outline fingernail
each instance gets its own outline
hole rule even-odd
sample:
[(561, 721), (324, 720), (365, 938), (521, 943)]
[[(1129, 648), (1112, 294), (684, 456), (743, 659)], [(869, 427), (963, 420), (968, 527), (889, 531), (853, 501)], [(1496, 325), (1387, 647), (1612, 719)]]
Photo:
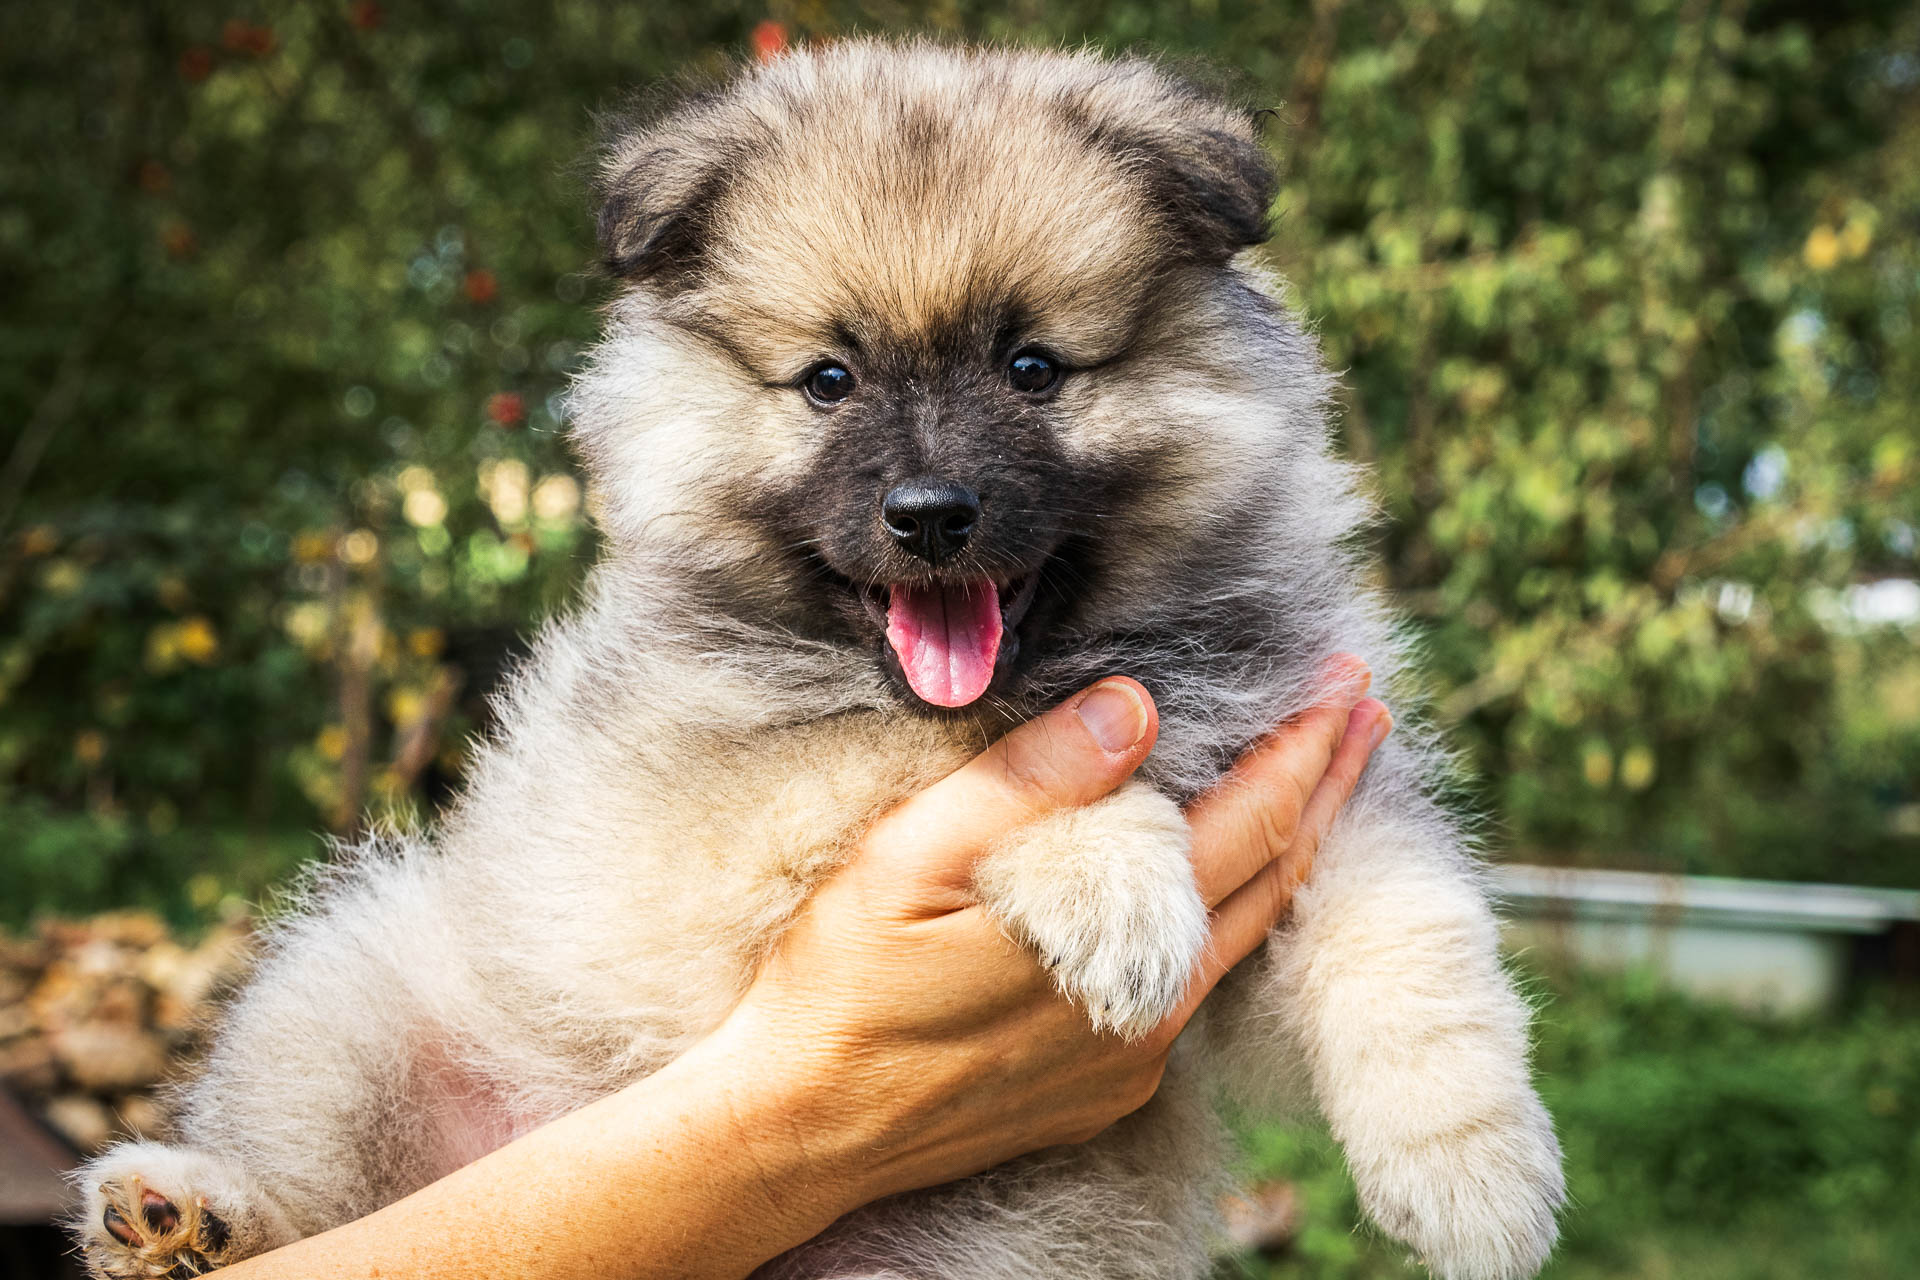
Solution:
[(1380, 710), (1372, 728), (1370, 740), (1370, 750), (1378, 748), (1393, 728), (1393, 717), (1383, 704), (1379, 704)]
[(1130, 685), (1114, 681), (1095, 686), (1077, 704), (1075, 710), (1098, 744), (1109, 753), (1124, 751), (1140, 741), (1147, 729), (1147, 712), (1138, 695)]

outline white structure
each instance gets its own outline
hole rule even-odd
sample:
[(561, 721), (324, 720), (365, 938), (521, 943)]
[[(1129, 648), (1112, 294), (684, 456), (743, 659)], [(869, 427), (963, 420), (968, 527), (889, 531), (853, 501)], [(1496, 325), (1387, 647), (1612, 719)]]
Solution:
[(1605, 969), (1653, 968), (1675, 987), (1697, 995), (1785, 1016), (1830, 1006), (1843, 990), (1853, 936), (1886, 932), (1898, 922), (1920, 920), (1920, 891), (1500, 864), (1492, 869), (1493, 886), (1503, 903), (1509, 942)]

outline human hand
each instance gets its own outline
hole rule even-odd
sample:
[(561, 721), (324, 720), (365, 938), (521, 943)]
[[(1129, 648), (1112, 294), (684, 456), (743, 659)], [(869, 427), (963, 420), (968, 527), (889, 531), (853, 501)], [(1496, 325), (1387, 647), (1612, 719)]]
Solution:
[(1037, 959), (1010, 941), (972, 898), (972, 865), (995, 839), (1057, 808), (1088, 804), (1118, 787), (1151, 752), (1158, 725), (1150, 697), (1133, 680), (1111, 678), (1015, 731), (959, 771), (887, 813), (868, 832), (851, 864), (814, 896), (707, 1049), (751, 1065), (751, 1094), (734, 1105), (749, 1142), (796, 1141), (842, 1176), (817, 1179), (816, 1193), (840, 1196), (839, 1213), (893, 1192), (949, 1181), (1047, 1145), (1086, 1140), (1153, 1096), (1175, 1037), (1215, 983), (1265, 938), (1310, 870), (1314, 852), (1392, 722), (1383, 703), (1362, 696), (1369, 674), (1356, 658), (1330, 661), (1324, 699), (1252, 749), (1221, 784), (1189, 808), (1196, 884), (1211, 911), (1211, 939), (1178, 1012), (1133, 1044), (1092, 1030), (1084, 1014), (1059, 995)]

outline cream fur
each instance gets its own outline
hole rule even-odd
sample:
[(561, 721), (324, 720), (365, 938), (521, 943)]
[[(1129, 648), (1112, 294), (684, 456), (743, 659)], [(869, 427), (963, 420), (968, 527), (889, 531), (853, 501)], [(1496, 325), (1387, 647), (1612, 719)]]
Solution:
[[(118, 1147), (84, 1169), (78, 1233), (95, 1274), (126, 1280), (164, 1275), (174, 1259), (222, 1263), (366, 1214), (513, 1137), (660, 1068), (723, 1019), (767, 946), (877, 813), (946, 774), (1035, 707), (1118, 670), (1144, 679), (1160, 706), (1162, 736), (1138, 783), (1083, 811), (1042, 820), (999, 843), (979, 868), (981, 898), (1099, 1024), (1136, 1033), (1174, 1003), (1205, 928), (1178, 808), (1269, 727), (1313, 701), (1318, 663), (1339, 648), (1366, 658), (1401, 714), (1283, 930), (1207, 1002), (1151, 1104), (1088, 1144), (1042, 1152), (957, 1184), (872, 1205), (763, 1271), (767, 1277), (1203, 1277), (1231, 1152), (1212, 1107), (1220, 1093), (1265, 1108), (1302, 1084), (1343, 1142), (1368, 1211), (1448, 1280), (1508, 1280), (1533, 1274), (1552, 1246), (1562, 1190), (1554, 1133), (1528, 1081), (1527, 1010), (1498, 966), (1495, 927), (1464, 836), (1429, 794), (1445, 759), (1416, 718), (1389, 614), (1351, 548), (1368, 511), (1355, 471), (1330, 453), (1323, 416), (1331, 382), (1309, 340), (1249, 268), (1182, 256), (1179, 206), (1153, 205), (1157, 165), (1234, 194), (1220, 139), (1253, 149), (1251, 125), (1139, 61), (858, 43), (788, 57), (615, 146), (609, 174), (651, 174), (605, 223), (624, 244), (708, 189), (715, 158), (740, 179), (697, 226), (717, 231), (695, 279), (641, 279), (609, 308), (606, 338), (574, 396), (575, 435), (606, 513), (607, 550), (576, 613), (551, 625), (506, 694), (465, 796), (435, 830), (374, 840), (315, 876), (272, 932), (256, 976), (227, 1012), (203, 1074), (182, 1092), (182, 1147)], [(1075, 474), (1134, 473), (1133, 497), (1090, 514), (1100, 561), (1033, 660), (1027, 684), (969, 719), (909, 714), (868, 647), (838, 638), (817, 609), (822, 583), (742, 507), (741, 495), (786, 495), (830, 458), (820, 415), (783, 383), (831, 342), (835, 307), (911, 332), (1000, 284), (1021, 286), (1031, 322), (1058, 345), (1126, 355), (1062, 386), (1049, 445)], [(102, 1225), (108, 1197), (138, 1204), (140, 1185), (215, 1215), (230, 1231), (223, 1250), (125, 1248)], [(887, 167), (915, 110), (957, 123), (919, 163), (817, 202), (802, 143), (827, 133)], [(1007, 166), (989, 162), (1009, 120), (1055, 169), (1010, 192)], [(901, 401), (928, 448), (955, 431), (950, 409), (915, 384)], [(1103, 158), (1076, 130), (1091, 118), (1149, 159)], [(931, 239), (926, 209), (965, 211)], [(872, 246), (900, 257), (873, 273)]]

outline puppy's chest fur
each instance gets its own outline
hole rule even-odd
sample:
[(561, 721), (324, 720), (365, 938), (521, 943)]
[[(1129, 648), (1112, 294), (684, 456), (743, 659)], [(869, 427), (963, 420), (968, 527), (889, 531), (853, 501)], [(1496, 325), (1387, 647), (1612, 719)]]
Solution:
[[(719, 1021), (802, 903), (850, 856), (861, 834), (886, 810), (950, 773), (987, 745), (975, 727), (858, 710), (744, 733), (682, 727), (672, 757), (635, 760), (600, 753), (592, 765), (566, 754), (547, 760), (541, 779), (518, 796), (477, 795), (461, 827), (493, 838), (464, 841), (452, 864), (464, 867), (462, 898), (491, 918), (490, 936), (546, 958), (522, 968), (558, 983), (558, 992), (532, 993), (522, 1010), (529, 1023), (549, 1022), (555, 1005), (578, 1013), (578, 1034), (600, 1043), (614, 1027), (639, 1034), (633, 1067), (655, 1068)], [(502, 849), (497, 822), (505, 808), (535, 807), (572, 816), (526, 829), (534, 848)]]
[(695, 820), (685, 836), (685, 852), (696, 851), (767, 885), (770, 891), (792, 888), (807, 894), (844, 861), (854, 840), (882, 812), (954, 770), (988, 742), (968, 726), (938, 724), (874, 712), (856, 712), (763, 732), (753, 741), (717, 752), (710, 764), (722, 786), (718, 795), (695, 792), (688, 812)]

